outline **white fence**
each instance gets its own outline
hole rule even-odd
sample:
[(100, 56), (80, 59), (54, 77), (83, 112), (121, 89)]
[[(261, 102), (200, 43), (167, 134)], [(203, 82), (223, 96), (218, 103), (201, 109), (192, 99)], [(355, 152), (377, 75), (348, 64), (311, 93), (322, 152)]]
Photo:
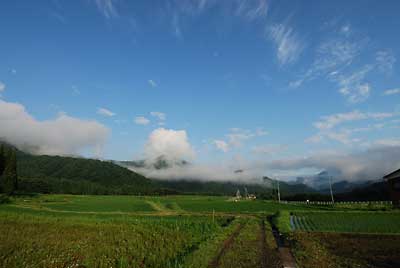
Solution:
[(392, 201), (343, 201), (337, 202), (331, 203), (333, 202), (317, 201), (283, 201), (282, 199), (281, 203), (292, 204), (312, 205), (331, 205), (335, 204), (340, 205), (385, 205), (392, 205)]

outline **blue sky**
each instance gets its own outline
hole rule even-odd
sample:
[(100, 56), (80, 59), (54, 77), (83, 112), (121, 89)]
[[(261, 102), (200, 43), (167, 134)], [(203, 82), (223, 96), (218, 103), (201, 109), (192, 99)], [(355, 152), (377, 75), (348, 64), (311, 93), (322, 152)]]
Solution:
[[(121, 160), (145, 157), (163, 151), (201, 163), (211, 162), (254, 163), (310, 158), (321, 154), (350, 155), (362, 153), (383, 146), (393, 148), (400, 145), (400, 81), (399, 70), (400, 36), (399, 1), (289, 1), (245, 0), (219, 1), (213, 0), (159, 1), (97, 0), (67, 1), (59, 0), (25, 1), (13, 0), (0, 3), (0, 90), (3, 115), (8, 113), (16, 123), (10, 128), (3, 117), (1, 135), (17, 144), (38, 146), (41, 153), (93, 155), (93, 149), (104, 158)], [(29, 136), (47, 127), (48, 132), (57, 134), (61, 138)], [(325, 165), (311, 164), (304, 168), (326, 169)], [(28, 135), (16, 138), (13, 131), (24, 132)], [(384, 170), (400, 165), (398, 160)], [(65, 139), (68, 146), (57, 146)], [(302, 170), (298, 165), (289, 169)]]

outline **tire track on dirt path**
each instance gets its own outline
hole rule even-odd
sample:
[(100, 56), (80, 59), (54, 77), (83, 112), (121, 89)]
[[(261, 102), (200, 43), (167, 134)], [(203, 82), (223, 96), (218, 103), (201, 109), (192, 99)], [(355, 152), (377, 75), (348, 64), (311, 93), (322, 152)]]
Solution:
[(220, 250), (217, 255), (218, 256), (215, 256), (208, 266), (210, 268), (216, 268), (219, 266), (220, 262), (221, 259), (225, 252), (230, 248), (234, 241), (236, 237), (237, 237), (244, 226), (243, 222), (242, 224), (241, 222), (239, 225), (232, 233), (224, 242)]
[(261, 268), (268, 268), (267, 252), (266, 237), (265, 221), (263, 220), (262, 219), (260, 229), (261, 235), (260, 233), (261, 245)]

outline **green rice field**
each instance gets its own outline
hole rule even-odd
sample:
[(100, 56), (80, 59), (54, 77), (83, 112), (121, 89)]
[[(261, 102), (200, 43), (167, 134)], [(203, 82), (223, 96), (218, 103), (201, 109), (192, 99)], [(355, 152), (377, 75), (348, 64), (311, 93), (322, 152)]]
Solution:
[(268, 218), (272, 219), (281, 231), (294, 232), (306, 248), (312, 243), (301, 238), (303, 232), (370, 233), (383, 235), (400, 233), (400, 213), (395, 210), (380, 212), (348, 207), (344, 208), (309, 206), (302, 204), (290, 204), (259, 200), (243, 200), (236, 202), (229, 197), (191, 196), (172, 196), (160, 197), (138, 196), (93, 196), (71, 195), (36, 195), (13, 198), (7, 203), (0, 204), (0, 267), (116, 267), (125, 268), (132, 267), (169, 268), (234, 267), (280, 267), (280, 257)]

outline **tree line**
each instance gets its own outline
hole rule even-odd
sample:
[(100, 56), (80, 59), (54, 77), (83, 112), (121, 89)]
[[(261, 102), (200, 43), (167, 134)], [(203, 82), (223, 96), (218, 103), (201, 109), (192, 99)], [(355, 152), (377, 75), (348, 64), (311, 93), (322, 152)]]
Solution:
[(16, 154), (16, 150), (12, 147), (4, 146), (4, 144), (0, 144), (0, 192), (8, 194), (13, 194), (18, 188), (17, 160)]

